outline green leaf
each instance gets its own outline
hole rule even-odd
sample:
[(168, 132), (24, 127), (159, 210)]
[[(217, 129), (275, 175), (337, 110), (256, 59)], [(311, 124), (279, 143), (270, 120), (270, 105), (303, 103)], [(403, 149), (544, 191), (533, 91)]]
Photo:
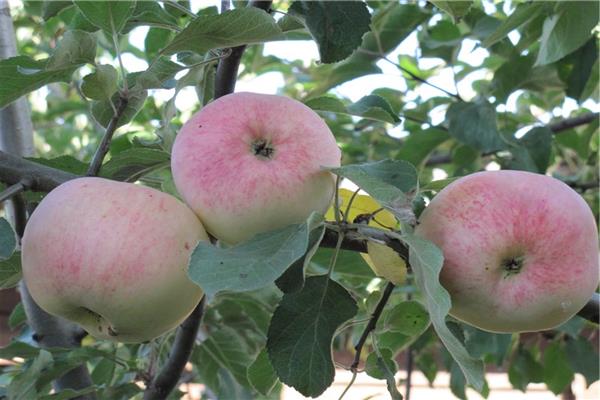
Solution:
[(58, 14), (63, 10), (73, 5), (72, 1), (45, 0), (43, 3), (42, 12), (42, 16), (45, 21), (47, 21)]
[(444, 188), (454, 181), (460, 178), (461, 177), (451, 177), (453, 178), (439, 179), (441, 180), (432, 181), (425, 185), (421, 188), (421, 191), (431, 191), (438, 192)]
[(530, 130), (521, 138), (515, 141), (515, 146), (509, 147), (513, 157), (509, 164), (509, 169), (524, 170), (544, 174), (549, 165), (552, 148), (553, 133), (548, 127), (535, 127)]
[(432, 13), (426, 9), (415, 4), (402, 4), (393, 2), (389, 2), (384, 7), (380, 8), (374, 13), (371, 23), (371, 31), (366, 33), (363, 38), (363, 42), (360, 48), (367, 51), (361, 52), (360, 50), (354, 53), (348, 61), (352, 63), (357, 62), (374, 62), (393, 50), (419, 26), (431, 17)]
[(365, 372), (370, 376), (376, 379), (386, 379), (386, 369), (390, 370), (392, 374), (395, 374), (398, 369), (391, 350), (384, 348), (380, 350), (381, 357), (378, 356), (377, 352), (374, 351), (368, 355), (367, 359), (365, 363)]
[(594, 64), (598, 59), (598, 45), (596, 39), (592, 38), (582, 47), (572, 54), (573, 64), (566, 80), (567, 84), (568, 84), (566, 94), (570, 97), (578, 100), (582, 100), (582, 95), (587, 82), (590, 78)]
[(0, 218), (0, 260), (5, 260), (11, 257), (17, 245), (15, 233), (10, 224), (5, 218)]
[(257, 289), (265, 286), (277, 279), (288, 267), (306, 253), (309, 242), (309, 233), (314, 229), (324, 229), (322, 223), (315, 217), (311, 216), (307, 222), (288, 226), (274, 231), (259, 234), (247, 241), (229, 248), (220, 248), (206, 242), (200, 242), (192, 253), (188, 273), (190, 279), (202, 288), (208, 298), (212, 298), (215, 294), (224, 291), (247, 291)]
[(0, 60), (0, 79), (3, 83), (0, 87), (0, 108), (1, 108), (22, 96), (52, 82), (69, 82), (72, 74), (78, 67), (86, 63), (93, 63), (95, 58), (96, 44), (95, 38), (87, 32), (79, 31), (67, 31), (59, 42), (52, 56), (45, 60), (37, 61), (25, 56), (21, 56)]
[(69, 30), (62, 37), (52, 55), (48, 60), (46, 67), (47, 70), (59, 70), (68, 69), (80, 66), (87, 63), (94, 63), (96, 54), (96, 40), (93, 34), (78, 30)]
[(268, 396), (278, 383), (278, 379), (274, 370), (270, 363), (266, 349), (263, 349), (254, 361), (248, 368), (248, 380), (254, 389), (262, 395), (264, 396)]
[(21, 260), (21, 256), (20, 252), (14, 252), (11, 257), (7, 259), (0, 262), (0, 289), (5, 289), (13, 287), (17, 285), (20, 280), (22, 275)]
[(462, 0), (451, 0), (453, 1), (445, 0), (430, 0), (435, 6), (444, 11), (452, 17), (455, 23), (459, 22), (461, 18), (466, 15), (473, 4), (473, 0), (460, 1)]
[(488, 48), (504, 38), (512, 31), (524, 25), (538, 16), (543, 10), (545, 6), (543, 2), (530, 2), (526, 3), (520, 3), (509, 17), (490, 35), (482, 42), (482, 46)]
[(303, 20), (307, 28), (317, 43), (322, 63), (332, 63), (340, 61), (351, 55), (354, 50), (360, 46), (364, 34), (369, 31), (371, 17), (366, 4), (361, 1), (294, 1), (287, 12)]
[(98, 388), (95, 386), (91, 386), (86, 388), (78, 390), (70, 389), (64, 389), (59, 392), (48, 395), (41, 396), (36, 399), (38, 400), (66, 400), (80, 398), (87, 394), (96, 392)]
[(546, 65), (554, 62), (560, 59), (574, 51), (583, 45), (591, 38), (591, 31), (598, 23), (599, 15), (600, 11), (595, 2), (581, 1), (570, 1), (565, 3), (561, 3), (558, 8), (556, 13), (545, 20), (542, 33), (540, 50), (536, 61), (536, 65)]
[(103, 385), (110, 386), (116, 369), (116, 364), (113, 360), (105, 358), (107, 359), (101, 359), (98, 363), (94, 368), (91, 374), (92, 381), (99, 385)]
[(587, 387), (598, 380), (600, 376), (600, 359), (597, 351), (589, 341), (582, 337), (578, 337), (574, 340), (567, 340), (565, 349), (568, 361), (573, 371), (581, 374), (585, 377)]
[(136, 4), (136, 1), (105, 1), (101, 2), (87, 1), (74, 1), (75, 4), (89, 22), (100, 28), (112, 38), (113, 33), (118, 33), (122, 30), (133, 11)]
[(12, 400), (25, 400), (38, 398), (38, 393), (36, 387), (36, 383), (43, 369), (47, 368), (53, 364), (53, 358), (50, 352), (41, 349), (40, 352), (30, 365), (25, 370), (14, 377), (8, 386), (8, 398)]
[(220, 369), (228, 371), (232, 374), (236, 381), (245, 386), (249, 385), (247, 378), (247, 369), (252, 363), (254, 359), (254, 355), (249, 352), (243, 338), (232, 328), (223, 326), (209, 335), (201, 344), (194, 349), (191, 359), (197, 368), (202, 379), (211, 389), (215, 390), (219, 389), (221, 378), (219, 374)]
[(419, 37), (420, 45), (422, 52), (422, 57), (440, 57), (448, 63), (452, 63), (457, 53), (462, 41), (462, 36), (461, 32), (456, 25), (446, 20), (439, 20), (434, 26), (422, 31)]
[(325, 391), (333, 381), (335, 370), (331, 356), (331, 345), (334, 333), (341, 324), (355, 315), (357, 311), (356, 302), (344, 288), (326, 276), (315, 276), (307, 278), (302, 291), (284, 295), (272, 318), (268, 333), (267, 346), (270, 361), (280, 380), (287, 385), (293, 387), (305, 396), (316, 397)]
[(411, 133), (402, 144), (395, 158), (407, 161), (416, 166), (420, 165), (434, 149), (451, 138), (446, 130), (433, 127), (422, 131), (411, 132)]
[(27, 359), (35, 358), (39, 353), (41, 349), (20, 341), (12, 341), (5, 347), (0, 348), (0, 358), (7, 359), (12, 359), (16, 357), (19, 357)]
[(564, 345), (556, 340), (548, 346), (544, 351), (543, 364), (543, 380), (550, 391), (557, 395), (563, 392), (564, 389), (570, 384), (574, 377), (573, 371), (570, 367)]
[(88, 164), (81, 161), (71, 156), (65, 155), (49, 159), (43, 158), (27, 158), (27, 160), (35, 162), (42, 165), (57, 169), (77, 175), (84, 175), (88, 168)]
[(443, 264), (443, 256), (441, 250), (432, 243), (406, 232), (401, 238), (409, 245), (409, 260), (415, 274), (417, 286), (425, 297), (427, 308), (434, 328), (443, 343), (464, 374), (468, 383), (478, 391), (482, 391), (484, 387), (483, 363), (471, 357), (463, 345), (448, 328), (445, 320), (451, 308), (451, 302), (449, 294), (441, 285), (439, 281), (439, 274)]
[(136, 1), (135, 7), (131, 15), (127, 20), (125, 27), (120, 31), (123, 33), (127, 33), (137, 26), (146, 26), (161, 27), (175, 30), (179, 29), (176, 18), (162, 8), (157, 2), (151, 1), (143, 1)]
[(26, 323), (27, 319), (23, 305), (20, 301), (14, 308), (11, 313), (8, 320), (8, 325), (11, 330), (14, 330), (22, 324)]
[(133, 182), (137, 180), (141, 177), (157, 169), (168, 166), (170, 161), (170, 155), (162, 150), (135, 147), (118, 153), (102, 166), (101, 175), (114, 180)]
[[(112, 105), (113, 103), (117, 109), (120, 102), (120, 93), (115, 93), (110, 100), (97, 101), (93, 102), (91, 109), (94, 119), (102, 126), (106, 128), (115, 114)], [(131, 121), (137, 114), (143, 106), (147, 96), (147, 90), (130, 90), (127, 99), (127, 105), (125, 109), (118, 120), (117, 127), (125, 125)]]
[(163, 88), (163, 85), (169, 80), (173, 80), (176, 74), (186, 68), (185, 66), (171, 61), (166, 57), (160, 57), (153, 62), (147, 70), (136, 76), (136, 85), (142, 89), (158, 89)]
[(412, 337), (416, 337), (423, 333), (428, 327), (430, 323), (429, 314), (423, 305), (417, 301), (412, 300), (403, 302), (395, 306), (387, 314), (385, 320), (385, 327), (391, 331), (400, 333)]
[(230, 10), (218, 15), (210, 16), (200, 16), (191, 22), (184, 30), (180, 32), (162, 52), (168, 55), (184, 51), (193, 51), (201, 54), (213, 49), (232, 47), (247, 44), (260, 43), (277, 38), (282, 32), (272, 17), (263, 10), (253, 7)]
[[(146, 55), (148, 59), (155, 59), (158, 55), (161, 49), (165, 47), (172, 39), (174, 35), (172, 31), (167, 30), (158, 28), (150, 28), (145, 38), (144, 43), (144, 48)], [(149, 2), (140, 2), (137, 4), (144, 4)]]
[(458, 398), (463, 400), (467, 400), (465, 383), (465, 378), (459, 367), (458, 363), (452, 362), (450, 370), (450, 388), (452, 393)]
[[(476, 358), (481, 359), (489, 355), (493, 357), (497, 365), (501, 364), (506, 356), (511, 344), (512, 336), (511, 334), (500, 334), (483, 331), (469, 325), (464, 324), (463, 327), (463, 332), (465, 336), (465, 346), (471, 355)], [(483, 360), (487, 362), (487, 359)]]
[(383, 206), (390, 211), (401, 221), (405, 221), (410, 222), (414, 220), (414, 216), (412, 212), (411, 192), (417, 187), (417, 172), (413, 165), (407, 162), (398, 160), (383, 160), (377, 162), (362, 164), (349, 165), (338, 168), (331, 169), (332, 172), (338, 175), (349, 179), (368, 193)]
[(71, 68), (54, 70), (46, 70), (47, 60), (37, 61), (25, 56), (18, 56), (0, 61), (0, 81), (2, 81), (2, 85), (0, 85), (0, 108), (4, 107), (24, 95), (42, 87), (49, 83), (56, 82), (69, 82), (75, 67)]
[(509, 380), (512, 386), (524, 392), (527, 386), (531, 382), (541, 382), (543, 378), (542, 372), (543, 368), (541, 364), (535, 360), (530, 351), (520, 346), (519, 346), (512, 358), (508, 373)]
[(400, 119), (385, 99), (376, 95), (369, 95), (363, 97), (355, 103), (351, 104), (347, 107), (338, 99), (332, 96), (324, 96), (308, 100), (305, 104), (309, 107), (316, 111), (329, 112), (345, 114), (396, 124), (400, 122)]
[(285, 293), (293, 292), (301, 290), (305, 281), (305, 271), (312, 258), (319, 248), (319, 245), (325, 233), (325, 229), (312, 229), (309, 234), (309, 242), (307, 247), (308, 249), (304, 255), (293, 263), (275, 282), (278, 288)]
[(88, 98), (96, 100), (103, 100), (108, 99), (117, 91), (117, 84), (118, 74), (115, 68), (110, 65), (97, 65), (95, 72), (87, 75), (83, 78), (81, 86), (82, 93)]
[(509, 95), (515, 90), (523, 86), (528, 80), (532, 71), (534, 60), (530, 54), (526, 56), (519, 56), (509, 59), (499, 68), (495, 72), (491, 83), (492, 93), (497, 99), (498, 102), (505, 102)]
[(450, 135), (462, 142), (478, 149), (483, 152), (488, 152), (497, 151), (505, 146), (498, 132), (496, 122), (496, 112), (494, 107), (487, 102), (477, 103), (471, 103), (461, 102), (452, 104), (448, 109), (446, 113), (446, 119)]

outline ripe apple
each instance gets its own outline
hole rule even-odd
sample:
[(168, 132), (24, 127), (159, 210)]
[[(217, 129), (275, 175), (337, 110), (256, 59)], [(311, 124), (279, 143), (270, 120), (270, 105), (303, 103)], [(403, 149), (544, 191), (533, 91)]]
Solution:
[(34, 300), (47, 312), (74, 321), (95, 337), (125, 342), (140, 342), (152, 339), (174, 328), (187, 317), (198, 303), (202, 295), (202, 290), (187, 278), (188, 259), (198, 241), (209, 239), (201, 223), (189, 208), (172, 196), (153, 189), (137, 185), (90, 177), (76, 179), (62, 184), (47, 195), (37, 207), (26, 226), (22, 244), (22, 267), (25, 282)]
[(585, 201), (567, 185), (551, 177), (520, 171), (490, 171), (476, 173), (456, 180), (437, 194), (422, 214), (416, 233), (430, 240), (442, 249), (445, 259), (440, 278), (442, 285), (449, 291), (452, 301), (451, 316), (482, 329), (494, 332), (520, 332), (546, 330), (558, 326), (577, 313), (592, 296), (598, 285), (599, 278), (598, 235), (594, 216)]
[(322, 168), (340, 166), (341, 153), (329, 128), (317, 114), (302, 103), (286, 97), (241, 92), (224, 96), (207, 105), (186, 122), (176, 138), (172, 151), (172, 169), (175, 185), (184, 199), (200, 218), (208, 232), (224, 242), (237, 243), (260, 233), (303, 221), (314, 211), (325, 213), (333, 197), (335, 182), (333, 175)]

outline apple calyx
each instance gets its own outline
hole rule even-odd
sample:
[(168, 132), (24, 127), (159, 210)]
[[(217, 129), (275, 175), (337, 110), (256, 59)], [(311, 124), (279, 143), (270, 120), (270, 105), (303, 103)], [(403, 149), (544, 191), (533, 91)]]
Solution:
[(519, 273), (522, 269), (524, 264), (524, 256), (517, 256), (515, 257), (509, 257), (505, 259), (501, 262), (501, 266), (505, 274), (505, 279), (511, 275), (515, 275)]
[(273, 146), (268, 139), (260, 138), (255, 140), (251, 144), (251, 149), (253, 153), (257, 158), (265, 160), (269, 160), (273, 158), (273, 153), (274, 155), (275, 150)]

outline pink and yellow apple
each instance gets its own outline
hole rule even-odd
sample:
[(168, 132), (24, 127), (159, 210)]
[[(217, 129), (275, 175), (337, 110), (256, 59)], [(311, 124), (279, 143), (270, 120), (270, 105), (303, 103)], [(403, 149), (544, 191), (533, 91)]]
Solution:
[(544, 330), (556, 327), (570, 318), (591, 298), (598, 285), (599, 278), (598, 235), (594, 216), (585, 201), (567, 185), (548, 176), (519, 171), (493, 171), (476, 173), (456, 180), (440, 192), (423, 212), (416, 232), (441, 247), (445, 259), (440, 278), (442, 284), (450, 293), (452, 301), (451, 316), (487, 331), (500, 332), (519, 332)]
[(340, 166), (341, 153), (329, 128), (317, 114), (305, 105), (288, 97), (248, 93), (235, 93), (220, 98), (207, 105), (186, 122), (176, 138), (172, 153), (172, 169), (175, 185), (186, 202), (200, 218), (208, 232), (224, 242), (235, 243), (248, 239), (256, 234), (303, 221), (314, 211), (325, 213), (332, 200), (335, 183), (333, 175), (322, 168)]
[(198, 241), (209, 239), (201, 224), (189, 208), (172, 196), (150, 188), (98, 178), (78, 178), (61, 185), (47, 195), (37, 207), (26, 226), (22, 244), (22, 264), (24, 279), (31, 294), (38, 305), (49, 313), (74, 321), (95, 337), (125, 342), (140, 342), (152, 339), (174, 328), (187, 317), (198, 303), (202, 295), (202, 290), (187, 278), (188, 259)]

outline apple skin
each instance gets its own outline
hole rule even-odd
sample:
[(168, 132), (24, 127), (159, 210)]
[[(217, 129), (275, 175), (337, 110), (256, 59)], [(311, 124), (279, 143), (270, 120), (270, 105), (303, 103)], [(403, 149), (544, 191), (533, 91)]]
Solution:
[(329, 128), (317, 114), (302, 103), (287, 97), (240, 92), (224, 96), (207, 105), (186, 122), (177, 136), (172, 151), (172, 169), (175, 185), (183, 198), (199, 217), (207, 231), (222, 241), (233, 244), (243, 241), (259, 233), (302, 222), (314, 211), (325, 214), (332, 200), (336, 179), (322, 167), (339, 167), (341, 158), (341, 152)]
[(551, 177), (527, 172), (505, 170), (480, 172), (458, 179), (438, 193), (422, 214), (416, 233), (434, 243), (442, 249), (445, 260), (439, 279), (450, 294), (452, 301), (451, 316), (484, 330), (494, 332), (521, 332), (547, 330), (556, 327), (570, 318), (582, 308), (595, 292), (599, 279), (598, 234), (594, 216), (585, 201), (567, 185)]
[(95, 337), (123, 342), (141, 342), (150, 340), (174, 328), (188, 316), (201, 299), (202, 290), (187, 278), (188, 258), (199, 240), (209, 240), (201, 223), (190, 209), (171, 195), (146, 187), (99, 178), (87, 177), (66, 182), (49, 193), (38, 206), (27, 223), (22, 242), (22, 266), (24, 279), (33, 298), (39, 306), (49, 313), (74, 321)]

